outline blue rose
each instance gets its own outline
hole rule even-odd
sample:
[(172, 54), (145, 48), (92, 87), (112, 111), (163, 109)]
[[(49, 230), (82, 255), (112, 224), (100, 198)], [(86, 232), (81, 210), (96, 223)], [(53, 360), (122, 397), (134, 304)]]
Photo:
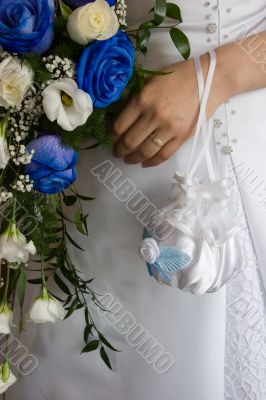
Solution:
[[(89, 3), (95, 1), (93, 0), (64, 0), (65, 5), (66, 4), (73, 9), (75, 9), (79, 7), (83, 6)], [(116, 1), (117, 0), (106, 0), (109, 4), (111, 6), (115, 5)]]
[(26, 53), (36, 53), (41, 54), (48, 50), (52, 42), (54, 35), (53, 27), (54, 15), (54, 0), (0, 0), (0, 45), (7, 51), (21, 54)]
[(77, 174), (75, 166), (77, 162), (78, 156), (77, 152), (61, 143), (61, 138), (57, 135), (45, 134), (33, 140), (27, 145), (28, 152), (35, 150), (31, 163), (25, 166), (25, 171), (34, 182), (34, 189), (42, 193), (49, 194), (59, 193), (73, 183), (76, 179)]
[(133, 73), (134, 61), (134, 50), (131, 41), (126, 33), (119, 31), (116, 35), (109, 39), (104, 41), (96, 41), (87, 47), (83, 52), (77, 66), (77, 81), (79, 88), (87, 92), (91, 97), (95, 108), (103, 108), (116, 101), (120, 98), (122, 93)]

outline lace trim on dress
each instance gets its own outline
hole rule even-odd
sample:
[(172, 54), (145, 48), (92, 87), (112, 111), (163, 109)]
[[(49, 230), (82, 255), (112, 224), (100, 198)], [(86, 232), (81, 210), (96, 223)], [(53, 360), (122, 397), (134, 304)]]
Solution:
[(226, 308), (225, 369), (225, 400), (266, 400), (266, 309), (265, 305), (266, 301), (265, 290), (263, 285), (259, 267), (257, 261), (255, 252), (243, 207), (235, 173), (231, 172), (236, 183), (235, 197), (241, 217), (247, 229), (240, 233), (243, 246), (243, 263), (241, 271), (236, 275), (227, 283)]

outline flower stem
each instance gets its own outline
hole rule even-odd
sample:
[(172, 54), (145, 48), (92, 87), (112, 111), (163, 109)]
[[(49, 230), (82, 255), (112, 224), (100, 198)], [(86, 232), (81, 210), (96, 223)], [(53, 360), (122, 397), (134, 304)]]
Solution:
[(14, 196), (13, 204), (12, 219), (12, 225), (16, 224), (16, 207), (17, 203), (16, 196)]
[(6, 137), (6, 133), (9, 119), (10, 113), (10, 111), (8, 110), (5, 115), (1, 122), (0, 123), (0, 134), (2, 137)]
[(41, 255), (41, 271), (42, 287), (42, 293), (45, 292), (47, 292), (46, 283), (44, 271), (44, 266), (43, 255)]
[(7, 265), (7, 270), (5, 286), (3, 298), (2, 303), (2, 305), (6, 305), (7, 303), (8, 296), (8, 292), (10, 277), (10, 269)]

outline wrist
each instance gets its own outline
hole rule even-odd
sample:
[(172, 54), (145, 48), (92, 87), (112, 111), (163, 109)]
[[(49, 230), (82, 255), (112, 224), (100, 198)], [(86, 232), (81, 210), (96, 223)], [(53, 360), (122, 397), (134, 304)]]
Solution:
[[(215, 74), (210, 94), (208, 108), (208, 113), (210, 117), (215, 111), (218, 107), (232, 97), (240, 93), (241, 91), (239, 67), (232, 56), (232, 52), (231, 45), (226, 45), (215, 50), (217, 57), (217, 62)], [(210, 62), (210, 58), (208, 53), (206, 53), (201, 56), (201, 62), (204, 75), (206, 81), (206, 79)]]
[[(220, 58), (217, 53), (217, 64), (213, 81), (209, 97), (207, 108), (207, 116), (211, 117), (219, 106), (228, 100), (232, 96), (232, 92), (231, 77), (229, 73), (229, 70)], [(210, 63), (210, 58), (209, 53), (204, 53), (200, 58), (203, 72), (205, 80), (206, 81)]]

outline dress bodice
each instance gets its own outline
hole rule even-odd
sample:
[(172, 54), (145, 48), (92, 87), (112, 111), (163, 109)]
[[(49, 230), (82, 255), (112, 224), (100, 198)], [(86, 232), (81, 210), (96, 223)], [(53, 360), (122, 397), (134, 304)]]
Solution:
[[(253, 33), (266, 29), (266, 0), (211, 0), (207, 1), (201, 0), (174, 0), (174, 3), (178, 4), (182, 11), (183, 22), (179, 27), (188, 35), (191, 45), (192, 55), (195, 55)], [(180, 60), (180, 56), (172, 44), (168, 34), (168, 30), (159, 29), (153, 33), (150, 45), (150, 50), (148, 54), (146, 64), (155, 66), (156, 63), (158, 67)], [(149, 12), (154, 4), (153, 0), (132, 0), (128, 2), (128, 22), (129, 28), (136, 28), (140, 23), (149, 19)], [(156, 48), (152, 45), (156, 42)], [(157, 63), (159, 59), (161, 64)]]

